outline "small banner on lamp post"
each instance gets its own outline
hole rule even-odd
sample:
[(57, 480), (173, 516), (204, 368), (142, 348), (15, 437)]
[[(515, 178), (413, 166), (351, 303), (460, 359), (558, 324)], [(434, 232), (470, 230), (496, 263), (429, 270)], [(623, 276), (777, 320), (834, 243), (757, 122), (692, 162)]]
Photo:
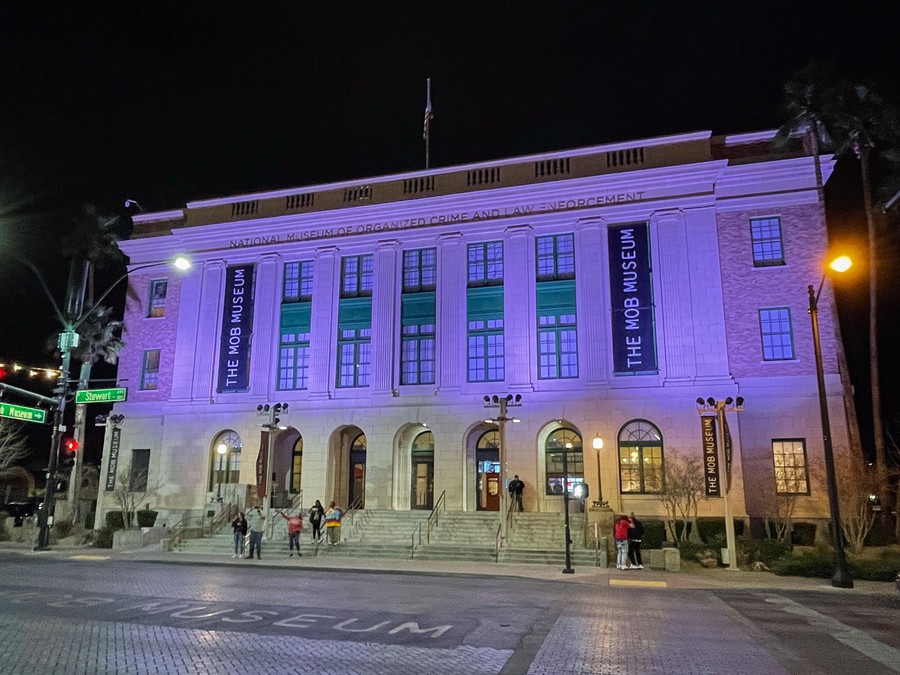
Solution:
[(268, 431), (261, 431), (260, 446), (256, 464), (257, 495), (260, 500), (264, 500), (266, 495), (266, 482), (268, 454)]
[(715, 417), (711, 415), (701, 415), (701, 424), (703, 440), (703, 464), (706, 493), (706, 497), (721, 497), (722, 493), (720, 481), (716, 435)]

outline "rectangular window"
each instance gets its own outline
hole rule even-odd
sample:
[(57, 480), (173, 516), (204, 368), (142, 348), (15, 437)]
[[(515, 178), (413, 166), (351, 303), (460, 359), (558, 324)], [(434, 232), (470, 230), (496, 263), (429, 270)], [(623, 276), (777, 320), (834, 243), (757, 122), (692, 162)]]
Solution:
[(150, 290), (148, 317), (163, 317), (165, 314), (165, 305), (167, 290), (167, 280), (156, 280), (151, 282)]
[(468, 249), (468, 283), (469, 287), (478, 286), (502, 284), (504, 271), (503, 264), (503, 247), (502, 242), (486, 242), (488, 243), (469, 244)]
[(153, 350), (146, 350), (143, 354), (141, 388), (143, 390), (156, 390), (158, 387), (158, 381), (160, 362), (160, 350), (157, 349)]
[(536, 241), (537, 257), (537, 281), (543, 281), (561, 279), (575, 279), (575, 271), (574, 234), (569, 234), (537, 237)]
[(576, 316), (572, 314), (546, 315), (539, 316), (538, 340), (539, 354), (539, 379), (562, 379), (578, 377), (578, 362)]
[(776, 494), (809, 494), (809, 488), (808, 473), (805, 444), (805, 439), (773, 439), (772, 444), (776, 490)]
[(147, 489), (150, 458), (150, 449), (134, 449), (132, 452), (132, 459), (130, 469), (130, 481), (129, 483), (130, 491), (137, 492), (142, 492)]
[(371, 328), (366, 329), (350, 329), (341, 331), (338, 343), (339, 371), (338, 386), (350, 388), (357, 387), (369, 387), (371, 360)]
[(374, 260), (372, 254), (344, 257), (342, 261), (342, 276), (341, 297), (346, 298), (364, 296), (371, 296), (373, 287), (373, 278)]
[(505, 377), (505, 364), (503, 323), (502, 319), (482, 321), (468, 321), (468, 382), (504, 381)]
[(403, 258), (403, 293), (435, 290), (436, 284), (436, 248), (404, 251)]
[(619, 460), (621, 493), (636, 493), (649, 494), (661, 492), (663, 483), (663, 450), (661, 445), (655, 445), (647, 443), (619, 445)]
[(435, 324), (420, 324), (418, 325), (403, 325), (402, 330), (401, 369), (401, 384), (407, 385), (424, 384), (435, 384)]
[(795, 358), (793, 343), (791, 318), (790, 309), (785, 307), (778, 308), (759, 309), (759, 315), (763, 354), (764, 360), (790, 360)]
[(311, 300), (313, 287), (313, 261), (308, 261), (285, 263), (284, 269), (283, 297), (281, 301), (285, 303), (296, 302), (307, 302)]
[(304, 390), (308, 388), (309, 370), (309, 347), (310, 333), (282, 333), (279, 357), (279, 371), (278, 390)]
[(783, 265), (785, 263), (784, 256), (780, 217), (752, 218), (750, 219), (753, 257), (754, 266), (758, 267)]

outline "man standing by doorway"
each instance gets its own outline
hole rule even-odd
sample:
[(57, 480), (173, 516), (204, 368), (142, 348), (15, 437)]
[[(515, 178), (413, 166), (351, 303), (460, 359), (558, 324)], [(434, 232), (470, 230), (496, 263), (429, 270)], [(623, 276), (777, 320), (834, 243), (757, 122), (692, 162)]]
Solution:
[(522, 498), (525, 487), (524, 482), (520, 480), (519, 476), (515, 475), (513, 480), (509, 484), (508, 488), (515, 507), (514, 509), (520, 512), (524, 511)]
[(261, 543), (264, 530), (264, 524), (265, 518), (259, 505), (250, 510), (247, 516), (248, 527), (250, 534), (250, 545), (248, 559), (252, 559), (255, 549), (257, 559), (261, 559)]

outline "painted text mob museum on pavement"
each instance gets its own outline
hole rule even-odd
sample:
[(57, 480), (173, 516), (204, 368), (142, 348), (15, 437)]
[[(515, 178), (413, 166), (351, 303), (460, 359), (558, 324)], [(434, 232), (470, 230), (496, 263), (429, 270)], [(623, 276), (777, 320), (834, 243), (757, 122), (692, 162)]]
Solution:
[[(697, 398), (744, 397), (744, 412), (729, 414), (733, 507), (737, 517), (762, 516), (774, 494), (799, 494), (796, 518), (827, 518), (825, 491), (810, 472), (823, 450), (806, 286), (821, 280), (827, 241), (823, 207), (818, 203), (813, 160), (801, 152), (773, 155), (770, 132), (725, 136), (701, 132), (331, 184), (191, 202), (181, 209), (135, 216), (135, 237), (122, 244), (134, 267), (159, 263), (133, 273), (119, 377), (130, 393), (114, 412), (125, 416), (105, 441), (99, 524), (118, 483), (147, 480), (160, 521), (203, 516), (220, 493), (229, 501), (255, 501), (268, 441), (258, 406), (289, 403), (274, 432), (274, 496), (279, 505), (302, 491), (306, 508), (316, 499), (379, 509), (430, 509), (442, 493), (450, 511), (498, 510), (503, 480), (496, 409), (484, 408), (485, 395), (521, 394), (516, 423), (507, 423), (506, 474), (522, 477), (526, 511), (562, 511), (562, 492), (583, 480), (616, 510), (650, 516), (664, 513), (658, 495), (666, 462), (690, 456), (706, 467)], [(848, 446), (828, 282), (819, 310), (836, 449)], [(700, 516), (722, 516), (722, 499), (714, 494), (700, 502)], [(179, 254), (190, 256), (194, 267), (181, 275), (165, 264)], [(824, 175), (831, 174), (832, 157), (823, 158)]]

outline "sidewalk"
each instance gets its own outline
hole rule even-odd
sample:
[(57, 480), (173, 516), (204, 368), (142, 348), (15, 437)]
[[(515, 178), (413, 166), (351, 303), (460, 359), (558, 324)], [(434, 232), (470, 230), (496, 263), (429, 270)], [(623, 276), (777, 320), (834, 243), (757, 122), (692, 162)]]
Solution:
[(625, 571), (583, 566), (575, 567), (573, 574), (563, 574), (560, 566), (456, 561), (437, 561), (402, 559), (324, 557), (289, 557), (283, 552), (257, 560), (233, 559), (230, 554), (192, 554), (177, 552), (165, 552), (149, 548), (127, 551), (68, 546), (53, 546), (50, 551), (35, 552), (22, 544), (0, 543), (0, 553), (17, 553), (24, 556), (37, 556), (66, 559), (103, 560), (206, 566), (220, 566), (315, 569), (319, 571), (357, 571), (373, 573), (400, 573), (425, 575), (485, 577), (506, 577), (591, 585), (681, 590), (759, 590), (826, 591), (842, 594), (896, 594), (892, 582), (854, 581), (854, 589), (834, 589), (827, 579), (779, 576), (766, 572), (734, 571), (723, 569), (707, 569), (693, 565), (680, 572), (665, 572), (646, 569)]

